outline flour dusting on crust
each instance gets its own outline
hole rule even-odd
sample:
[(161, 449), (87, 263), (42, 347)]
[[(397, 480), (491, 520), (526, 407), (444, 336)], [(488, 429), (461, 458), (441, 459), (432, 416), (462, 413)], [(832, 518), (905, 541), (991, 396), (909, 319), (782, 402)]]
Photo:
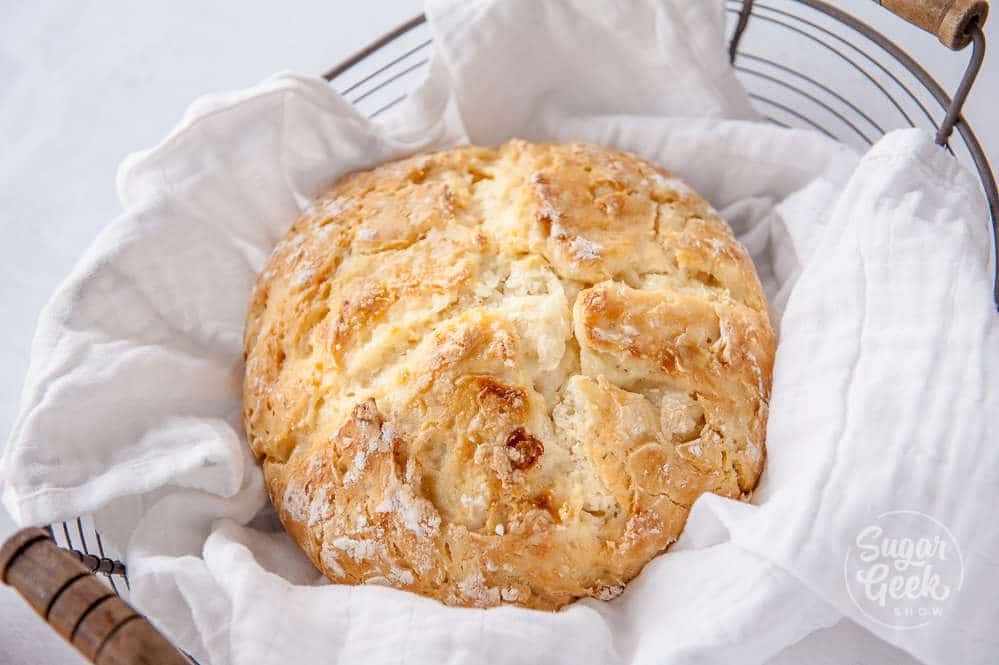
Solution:
[(620, 151), (579, 143), (555, 145), (514, 141), (491, 149), (471, 146), (406, 159), (345, 177), (310, 205), (277, 246), (260, 276), (248, 312), (245, 336), (244, 425), (283, 523), (315, 564), (336, 583), (387, 585), (460, 606), (487, 607), (504, 604), (552, 610), (585, 596), (609, 600), (679, 536), (692, 503), (705, 492), (743, 500), (751, 495), (763, 467), (774, 339), (760, 285), (748, 255), (713, 208), (682, 181), (647, 161)]

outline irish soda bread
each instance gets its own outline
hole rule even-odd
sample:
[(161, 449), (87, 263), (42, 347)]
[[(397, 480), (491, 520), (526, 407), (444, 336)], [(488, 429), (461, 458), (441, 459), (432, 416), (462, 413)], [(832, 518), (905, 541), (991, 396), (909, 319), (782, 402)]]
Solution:
[(774, 338), (752, 260), (709, 204), (665, 171), (630, 154), (585, 144), (545, 145), (514, 141), (497, 148), (468, 147), (402, 160), (345, 178), (317, 200), (279, 243), (257, 283), (245, 333), (244, 421), (250, 444), (263, 465), (267, 487), (282, 522), (311, 559), (334, 582), (384, 584), (430, 596), (452, 605), (487, 607), (507, 603), (552, 610), (585, 595), (608, 600), (679, 536), (692, 501), (705, 492), (746, 499), (762, 472)]

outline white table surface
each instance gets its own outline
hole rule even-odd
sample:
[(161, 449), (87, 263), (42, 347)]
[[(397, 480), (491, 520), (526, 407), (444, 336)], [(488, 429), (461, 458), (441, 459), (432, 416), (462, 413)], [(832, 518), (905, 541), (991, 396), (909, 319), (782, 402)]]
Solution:
[[(191, 100), (206, 92), (246, 87), (280, 69), (319, 73), (420, 10), (422, 0), (384, 0), (360, 3), (343, 0), (297, 0), (283, 3), (254, 0), (227, 3), (198, 0), (160, 0), (136, 3), (119, 0), (38, 1), (34, 2), (0, 2), (0, 222), (5, 241), (0, 244), (0, 318), (5, 332), (0, 350), (0, 433), (8, 432), (14, 416), (36, 318), (42, 305), (96, 233), (121, 211), (113, 186), (117, 165), (126, 154), (156, 144), (177, 121)], [(83, 660), (35, 617), (12, 591), (0, 588), (0, 663), (79, 663)], [(845, 623), (813, 635), (784, 653), (774, 663), (791, 665), (804, 662), (833, 665), (900, 664), (914, 662), (893, 648), (881, 646), (858, 627)], [(868, 0), (841, 0), (836, 4), (890, 35), (932, 73), (948, 91), (955, 89), (969, 54), (951, 54), (932, 38), (894, 18)], [(988, 59), (964, 112), (987, 152), (999, 161), (999, 54)], [(15, 528), (10, 519), (0, 508), (0, 541)], [(999, 45), (999, 16), (986, 32)]]

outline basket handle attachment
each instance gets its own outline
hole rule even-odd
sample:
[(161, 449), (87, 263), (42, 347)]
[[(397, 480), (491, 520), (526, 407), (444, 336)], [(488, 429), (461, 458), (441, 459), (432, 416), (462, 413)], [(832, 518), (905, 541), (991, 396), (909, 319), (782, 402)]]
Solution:
[(146, 619), (98, 579), (73, 555), (58, 547), (46, 531), (36, 528), (27, 528), (13, 534), (0, 548), (0, 580), (14, 588), (52, 628), (66, 639), (89, 661), (98, 665), (190, 665), (190, 661), (180, 652)]
[(905, 20), (937, 36), (944, 45), (954, 50), (964, 49), (971, 41), (973, 27), (976, 22), (979, 27), (983, 26), (989, 11), (989, 3), (985, 0), (878, 0), (879, 4)]

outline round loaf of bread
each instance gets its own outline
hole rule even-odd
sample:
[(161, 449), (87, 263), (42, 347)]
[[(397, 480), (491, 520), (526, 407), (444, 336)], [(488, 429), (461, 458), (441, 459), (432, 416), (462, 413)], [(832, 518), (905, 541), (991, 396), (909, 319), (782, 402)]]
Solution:
[(336, 583), (388, 585), (429, 596), (451, 605), (487, 607), (506, 603), (553, 610), (584, 595), (608, 600), (679, 536), (691, 504), (704, 492), (747, 499), (761, 472), (775, 341), (761, 287), (748, 254), (708, 203), (666, 171), (625, 152), (579, 143), (556, 145), (514, 141), (495, 148), (465, 147), (399, 161), (346, 177), (313, 203), (279, 243), (259, 278), (248, 315), (245, 338), (244, 424), (253, 452), (261, 460), (268, 490), (283, 524), (319, 569)]

